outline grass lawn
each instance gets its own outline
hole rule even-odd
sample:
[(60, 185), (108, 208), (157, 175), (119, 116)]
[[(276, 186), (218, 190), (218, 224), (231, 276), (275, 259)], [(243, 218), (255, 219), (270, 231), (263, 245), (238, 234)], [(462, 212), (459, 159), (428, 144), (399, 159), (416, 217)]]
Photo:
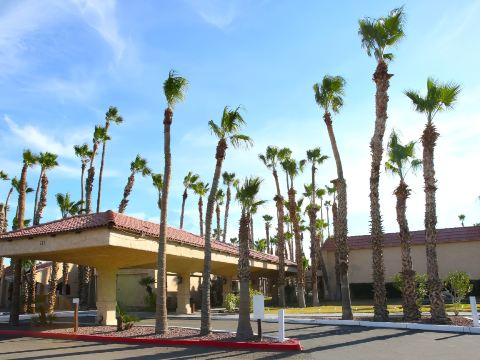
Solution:
[[(315, 307), (297, 308), (286, 308), (286, 314), (310, 314), (341, 313), (342, 309), (340, 304), (331, 305), (327, 305)], [(352, 304), (352, 308), (353, 312), (362, 313), (373, 313), (373, 305), (365, 304)], [(402, 306), (399, 304), (388, 304), (388, 311), (393, 314), (398, 313), (402, 311)], [(281, 308), (275, 307), (265, 307), (265, 314), (277, 314), (277, 311)], [(459, 304), (459, 311), (463, 311), (470, 312), (471, 310), (469, 304)], [(446, 307), (447, 311), (454, 311), (455, 306), (451, 304), (447, 304)], [(421, 312), (428, 312), (431, 308), (427, 305), (421, 307)], [(477, 305), (477, 308), (480, 312), (480, 305)]]

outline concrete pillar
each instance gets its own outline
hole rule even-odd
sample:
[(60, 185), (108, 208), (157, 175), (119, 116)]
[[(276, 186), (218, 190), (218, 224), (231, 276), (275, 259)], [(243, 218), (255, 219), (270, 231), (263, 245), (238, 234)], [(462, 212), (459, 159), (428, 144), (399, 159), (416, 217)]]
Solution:
[(181, 278), (181, 282), (178, 284), (177, 291), (177, 305), (176, 314), (191, 314), (190, 297), (190, 272), (187, 273), (182, 273), (177, 275)]
[(97, 299), (96, 303), (97, 309), (97, 323), (104, 325), (116, 325), (116, 281), (117, 269), (113, 268), (97, 268)]
[(5, 295), (6, 289), (6, 280), (4, 274), (5, 269), (3, 268), (1, 269), (0, 270), (0, 308), (4, 308), (6, 304), (5, 305), (6, 293)]

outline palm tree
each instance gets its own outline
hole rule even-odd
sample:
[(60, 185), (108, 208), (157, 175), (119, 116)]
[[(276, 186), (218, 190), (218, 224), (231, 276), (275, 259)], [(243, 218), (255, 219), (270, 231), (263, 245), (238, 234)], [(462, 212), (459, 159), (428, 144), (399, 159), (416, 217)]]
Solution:
[(216, 229), (216, 237), (215, 237), (217, 241), (220, 241), (221, 235), (222, 232), (220, 223), (221, 221), (221, 211), (220, 207), (224, 202), (225, 194), (222, 189), (219, 189), (215, 197), (216, 211), (217, 228)]
[[(40, 153), (38, 159), (41, 169), (37, 187), (36, 195), (35, 200), (35, 207), (33, 225), (39, 225), (42, 217), (43, 211), (46, 206), (47, 202), (48, 182), (47, 171), (53, 168), (58, 165), (57, 159), (58, 155), (47, 152), (43, 153)], [(41, 188), (40, 199), (38, 203), (37, 201), (39, 188), (41, 183)]]
[(102, 140), (103, 145), (102, 152), (100, 169), (99, 173), (98, 188), (97, 202), (97, 206), (96, 213), (100, 212), (101, 197), (102, 185), (103, 174), (106, 146), (107, 141), (111, 139), (108, 135), (108, 131), (111, 123), (120, 124), (123, 122), (123, 118), (119, 114), (117, 108), (111, 105), (105, 115), (105, 124), (104, 128), (105, 132), (105, 136)]
[(267, 249), (266, 240), (267, 239), (258, 239), (260, 240), (256, 240), (254, 245), (254, 249), (259, 252), (263, 252)]
[[(1, 207), (0, 212), (0, 233), (6, 232), (7, 230), (7, 222), (6, 217), (7, 215), (6, 204), (0, 203)], [(10, 180), (8, 176), (5, 172), (1, 171), (0, 172), (0, 181), (6, 181)], [(0, 268), (2, 268), (3, 262), (3, 257), (0, 257)]]
[(270, 215), (266, 214), (262, 217), (265, 223), (266, 243), (267, 253), (272, 254), (272, 249), (270, 241), (270, 234), (271, 222), (273, 219), (274, 218)]
[(184, 188), (184, 190), (182, 198), (182, 203), (180, 221), (180, 229), (183, 229), (184, 215), (184, 211), (189, 189), (193, 189), (196, 183), (199, 179), (199, 175), (198, 174), (194, 174), (190, 171), (184, 178), (183, 182)]
[[(28, 168), (34, 165), (37, 161), (37, 157), (29, 150), (25, 150), (23, 153), (23, 163), (19, 185), (19, 193), (17, 211), (17, 227), (20, 229), (24, 227), (24, 220), (26, 199), (27, 183), (26, 181)], [(13, 286), (11, 308), (9, 321), (10, 325), (19, 326), (20, 299), (22, 260), (21, 258), (12, 258), (13, 278)]]
[(278, 244), (277, 248), (279, 260), (278, 286), (279, 306), (284, 308), (286, 304), (285, 299), (285, 245), (284, 222), (284, 199), (281, 193), (277, 169), (279, 160), (279, 149), (274, 146), (268, 146), (264, 155), (260, 153), (259, 158), (269, 170), (271, 169), (274, 178), (276, 189), (276, 195), (274, 198), (276, 204), (277, 214), (277, 232)]
[[(343, 100), (345, 81), (341, 76), (330, 76), (326, 75), (323, 79), (321, 83), (315, 83), (313, 87), (316, 102), (324, 111), (323, 117), (326, 125), (336, 165), (337, 173), (337, 177), (333, 182), (338, 192), (338, 216), (334, 221), (336, 245), (336, 249), (338, 254), (339, 270), (339, 275), (341, 287), (342, 303), (342, 319), (353, 319), (351, 304), (348, 275), (348, 259), (349, 253), (348, 242), (347, 187), (343, 172), (343, 168), (333, 128), (333, 123), (331, 115), (331, 111), (338, 113), (343, 105)], [(328, 216), (328, 207), (327, 209), (327, 218)]]
[(441, 294), (442, 288), (442, 283), (438, 274), (438, 264), (436, 250), (436, 225), (437, 221), (436, 212), (436, 184), (434, 164), (434, 149), (439, 135), (433, 122), (435, 115), (439, 112), (453, 107), (460, 92), (460, 86), (453, 83), (448, 83), (442, 84), (430, 78), (427, 81), (427, 94), (424, 98), (417, 91), (406, 91), (405, 94), (412, 100), (415, 110), (427, 116), (427, 123), (423, 132), (421, 139), (423, 147), (423, 158), (422, 160), (423, 168), (425, 199), (425, 221), (426, 243), (428, 286), (429, 297), (431, 305), (431, 316), (433, 321), (438, 322), (445, 322), (447, 319), (445, 311), (444, 301)]
[(151, 175), (151, 169), (147, 165), (147, 160), (137, 155), (134, 161), (132, 161), (130, 167), (131, 173), (129, 177), (126, 185), (124, 189), (123, 197), (119, 205), (118, 212), (123, 214), (129, 202), (128, 198), (133, 188), (135, 180), (135, 175), (140, 174), (144, 177)]
[(170, 133), (173, 117), (173, 110), (176, 104), (184, 100), (186, 90), (188, 86), (188, 81), (184, 78), (178, 75), (175, 71), (171, 70), (167, 78), (162, 85), (167, 102), (167, 107), (164, 112), (164, 155), (165, 159), (164, 166), (164, 171), (162, 195), (158, 257), (158, 272), (156, 312), (156, 325), (155, 332), (162, 335), (168, 331), (167, 310), (166, 302), (167, 298), (166, 287), (166, 251), (168, 199), (171, 174), (171, 162)]
[(239, 230), (239, 256), (238, 265), (239, 271), (238, 276), (240, 284), (239, 316), (236, 337), (237, 340), (244, 340), (252, 337), (253, 333), (250, 321), (250, 301), (249, 292), (250, 274), (249, 251), (248, 243), (249, 239), (250, 213), (249, 213), (253, 205), (260, 203), (256, 198), (258, 194), (262, 180), (256, 177), (246, 178), (242, 185), (238, 188), (236, 198), (241, 207), (241, 214)]
[(463, 214), (459, 214), (461, 215), (458, 215), (459, 220), (461, 223), (462, 227), (464, 227), (464, 223), (466, 216)]
[(163, 180), (163, 175), (161, 174), (156, 174), (152, 173), (151, 175), (152, 181), (153, 186), (157, 189), (158, 193), (158, 199), (157, 204), (160, 211), (161, 209), (162, 196)]
[(211, 131), (218, 139), (215, 156), (216, 164), (210, 192), (207, 203), (205, 222), (205, 249), (202, 288), (201, 328), (200, 329), (201, 334), (205, 335), (211, 332), (210, 315), (210, 285), (211, 263), (211, 231), (214, 206), (223, 164), (229, 143), (235, 148), (243, 145), (247, 146), (253, 143), (250, 137), (239, 133), (245, 122), (240, 112), (240, 106), (232, 110), (227, 105), (223, 111), (222, 118), (219, 125), (213, 122), (212, 120), (208, 122)]
[(80, 158), (81, 162), (81, 198), (82, 206), (84, 205), (85, 199), (84, 193), (85, 189), (84, 182), (84, 178), (86, 167), (90, 160), (93, 154), (92, 153), (87, 144), (86, 143), (82, 145), (75, 145), (74, 147), (75, 155)]
[(234, 187), (238, 186), (238, 180), (235, 179), (235, 173), (231, 173), (225, 172), (222, 175), (223, 181), (225, 186), (226, 185), (227, 186), (226, 197), (225, 209), (224, 218), (223, 241), (224, 242), (226, 241), (228, 222), (229, 209), (231, 200), (231, 187), (234, 186)]
[(305, 307), (305, 273), (302, 266), (304, 253), (303, 255), (301, 232), (300, 229), (300, 221), (297, 212), (297, 204), (295, 198), (296, 192), (294, 186), (294, 178), (298, 176), (303, 170), (306, 161), (302, 160), (298, 162), (293, 159), (287, 159), (282, 162), (282, 166), (287, 174), (290, 181), (290, 187), (288, 191), (288, 207), (290, 218), (292, 222), (295, 241), (295, 260), (297, 264), (297, 292), (298, 306), (301, 308)]
[(375, 97), (376, 107), (376, 116), (374, 133), (370, 143), (372, 158), (370, 180), (370, 208), (371, 224), (374, 303), (374, 320), (383, 321), (388, 320), (388, 313), (386, 300), (385, 271), (383, 252), (384, 235), (380, 210), (379, 191), (380, 169), (383, 152), (383, 139), (386, 125), (387, 115), (389, 80), (392, 76), (388, 71), (387, 62), (393, 60), (393, 53), (386, 53), (387, 48), (396, 45), (404, 36), (403, 28), (405, 20), (405, 15), (402, 7), (391, 11), (388, 16), (376, 19), (366, 18), (359, 20), (359, 34), (362, 40), (362, 46), (366, 49), (368, 56), (374, 55), (378, 63), (372, 79), (376, 85), (376, 93)]
[(61, 215), (63, 219), (76, 215), (82, 212), (82, 201), (78, 201), (76, 202), (72, 200), (71, 201), (70, 194), (68, 193), (63, 194), (61, 193), (57, 193), (55, 197), (56, 197), (56, 201), (59, 208), (61, 212)]
[(324, 298), (329, 298), (329, 279), (323, 254), (322, 250), (323, 232), (324, 228), (328, 225), (322, 218), (317, 220), (315, 225), (317, 232), (317, 245), (318, 243), (317, 250), (318, 250), (317, 254), (318, 266), (322, 273), (322, 277), (324, 293)]
[(230, 238), (230, 240), (231, 244), (236, 245), (234, 244), (238, 244), (238, 238), (236, 237), (232, 237), (234, 238)]
[(417, 302), (417, 295), (415, 277), (415, 272), (412, 267), (411, 248), (411, 238), (406, 215), (406, 202), (410, 194), (410, 190), (405, 181), (405, 177), (409, 171), (418, 169), (421, 165), (421, 161), (415, 158), (415, 142), (411, 142), (405, 145), (401, 144), (396, 132), (392, 131), (387, 148), (388, 159), (385, 165), (385, 170), (399, 176), (400, 182), (394, 193), (396, 196), (396, 205), (397, 221), (399, 225), (400, 233), (402, 260), (402, 267), (401, 276), (403, 284), (402, 294), (404, 319), (407, 321), (419, 320), (421, 316)]
[(326, 209), (327, 225), (327, 238), (329, 238), (331, 237), (330, 230), (330, 224), (329, 209), (330, 209), (332, 205), (330, 200), (328, 200), (324, 202), (324, 205)]
[(98, 126), (98, 124), (95, 128), (93, 138), (93, 147), (90, 153), (90, 160), (89, 158), (90, 165), (87, 176), (85, 193), (86, 197), (86, 210), (87, 214), (91, 213), (92, 209), (92, 195), (95, 172), (94, 162), (100, 143), (104, 143), (110, 139), (104, 127)]
[(209, 189), (209, 185), (208, 183), (206, 184), (201, 181), (198, 181), (195, 186), (193, 190), (199, 197), (198, 203), (199, 219), (200, 236), (203, 238), (204, 236), (204, 231), (203, 212), (203, 197), (208, 193)]

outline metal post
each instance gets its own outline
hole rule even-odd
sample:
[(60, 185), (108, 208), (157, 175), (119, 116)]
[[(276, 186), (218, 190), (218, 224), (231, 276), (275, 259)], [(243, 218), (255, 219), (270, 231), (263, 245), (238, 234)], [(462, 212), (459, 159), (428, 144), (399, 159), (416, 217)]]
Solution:
[(79, 306), (79, 300), (78, 298), (74, 298), (73, 300), (74, 308), (74, 323), (73, 325), (74, 329), (74, 333), (77, 333), (78, 329), (79, 322), (78, 318)]
[(285, 311), (284, 309), (280, 309), (279, 311), (278, 309), (278, 333), (279, 341), (283, 342), (285, 339), (285, 327), (284, 323)]
[(262, 331), (262, 326), (261, 319), (257, 319), (258, 331), (258, 337), (259, 341), (262, 341), (263, 340)]
[(470, 302), (472, 317), (473, 321), (473, 325), (474, 327), (478, 327), (479, 325), (479, 318), (477, 309), (477, 305), (475, 296), (470, 296)]

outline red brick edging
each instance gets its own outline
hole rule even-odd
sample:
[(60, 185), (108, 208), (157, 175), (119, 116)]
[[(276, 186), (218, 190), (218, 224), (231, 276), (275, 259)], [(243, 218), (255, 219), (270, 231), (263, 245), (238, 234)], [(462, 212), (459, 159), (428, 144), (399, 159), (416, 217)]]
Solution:
[(295, 339), (291, 339), (286, 343), (266, 343), (244, 342), (222, 341), (211, 340), (163, 339), (133, 338), (93, 335), (85, 335), (58, 333), (46, 333), (37, 331), (21, 330), (0, 330), (0, 335), (24, 337), (33, 337), (59, 339), (70, 340), (104, 342), (116, 343), (137, 344), (162, 345), (169, 346), (193, 346), (212, 347), (238, 349), (278, 350), (283, 351), (301, 351), (302, 349), (299, 341)]

